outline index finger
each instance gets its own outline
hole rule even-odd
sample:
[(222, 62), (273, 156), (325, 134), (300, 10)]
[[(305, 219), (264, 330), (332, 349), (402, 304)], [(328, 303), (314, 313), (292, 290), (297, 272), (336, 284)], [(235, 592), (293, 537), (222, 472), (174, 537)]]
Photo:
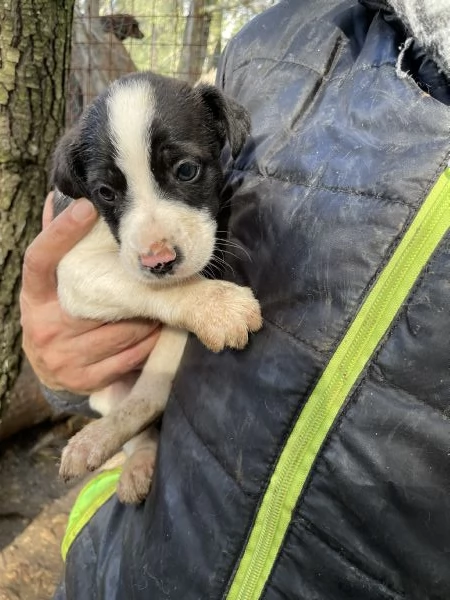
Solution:
[(95, 222), (97, 214), (92, 204), (85, 199), (75, 201), (52, 221), (35, 239), (28, 248), (25, 254), (22, 279), (22, 290), (28, 299), (42, 302), (53, 298), (56, 294), (56, 270), (59, 262), (90, 230)]

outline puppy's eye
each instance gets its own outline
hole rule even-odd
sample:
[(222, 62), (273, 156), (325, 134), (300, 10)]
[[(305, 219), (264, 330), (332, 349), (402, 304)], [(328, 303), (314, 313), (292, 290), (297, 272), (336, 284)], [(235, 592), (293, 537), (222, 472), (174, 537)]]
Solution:
[(192, 182), (198, 178), (200, 171), (200, 165), (190, 161), (182, 161), (176, 165), (175, 170), (175, 175), (178, 180), (184, 182)]
[(115, 198), (116, 198), (116, 194), (114, 190), (108, 186), (104, 185), (103, 185), (98, 188), (97, 193), (101, 200), (102, 200), (109, 203), (114, 202)]

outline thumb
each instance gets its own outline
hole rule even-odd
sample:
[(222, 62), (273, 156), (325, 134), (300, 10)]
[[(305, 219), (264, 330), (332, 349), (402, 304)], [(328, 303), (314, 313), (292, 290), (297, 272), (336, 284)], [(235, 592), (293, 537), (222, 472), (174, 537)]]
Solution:
[(44, 229), (49, 225), (53, 218), (53, 209), (54, 193), (52, 190), (47, 196), (44, 205), (42, 217), (42, 229)]
[(52, 221), (48, 225), (35, 239), (26, 251), (23, 268), (22, 291), (28, 298), (38, 301), (43, 301), (56, 295), (56, 270), (60, 261), (90, 230), (96, 221), (97, 213), (92, 203), (85, 199), (75, 201)]

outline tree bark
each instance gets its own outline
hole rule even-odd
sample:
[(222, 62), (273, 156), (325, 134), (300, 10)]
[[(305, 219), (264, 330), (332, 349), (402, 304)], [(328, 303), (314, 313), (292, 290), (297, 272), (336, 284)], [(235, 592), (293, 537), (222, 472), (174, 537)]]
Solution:
[(64, 86), (69, 57), (73, 0), (3, 0), (0, 4), (0, 332), (0, 423), (9, 409), (8, 404), (21, 364), (21, 343), (18, 298), (22, 262), (25, 249), (39, 230), (42, 205), (48, 186), (48, 161), (63, 126), (64, 110)]

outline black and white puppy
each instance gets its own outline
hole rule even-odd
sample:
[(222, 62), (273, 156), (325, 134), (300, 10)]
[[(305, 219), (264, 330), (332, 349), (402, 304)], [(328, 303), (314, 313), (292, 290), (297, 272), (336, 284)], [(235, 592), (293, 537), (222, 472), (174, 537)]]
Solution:
[(225, 347), (244, 348), (249, 334), (262, 327), (260, 308), (250, 289), (229, 282), (206, 279), (200, 274), (212, 258), (216, 243), (217, 219), (223, 176), (220, 157), (227, 140), (234, 156), (240, 151), (249, 133), (249, 116), (241, 106), (210, 85), (189, 86), (185, 83), (146, 72), (127, 76), (115, 82), (86, 110), (79, 123), (62, 138), (55, 153), (53, 173), (56, 213), (69, 204), (72, 198), (88, 197), (101, 215), (94, 228), (61, 262), (58, 268), (58, 295), (63, 308), (74, 316), (109, 321), (139, 317), (157, 319), (165, 324), (158, 342), (139, 377), (130, 376), (90, 395), (90, 404), (105, 417), (90, 424), (70, 440), (63, 453), (60, 473), (66, 480), (99, 467), (123, 445), (131, 455), (125, 464), (118, 490), (119, 499), (128, 502), (138, 502), (147, 494), (152, 474), (157, 440), (155, 431), (148, 427), (163, 411), (184, 349), (188, 331), (192, 332), (211, 350), (217, 352)]

